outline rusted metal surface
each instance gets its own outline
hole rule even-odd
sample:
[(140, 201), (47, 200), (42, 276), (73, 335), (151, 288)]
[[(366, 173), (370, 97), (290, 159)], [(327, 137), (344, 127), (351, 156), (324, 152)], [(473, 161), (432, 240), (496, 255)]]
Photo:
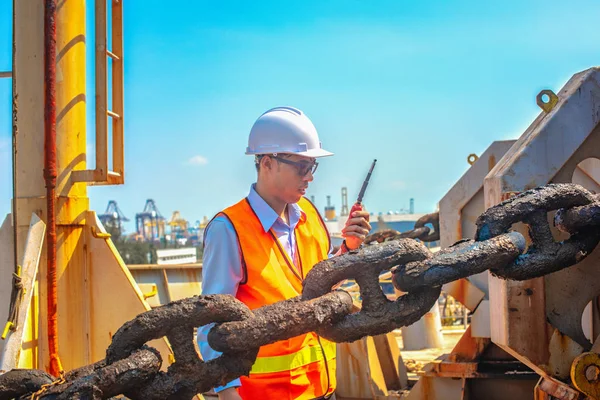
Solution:
[(177, 328), (201, 326), (216, 322), (226, 322), (251, 318), (253, 314), (245, 305), (231, 296), (221, 295), (210, 295), (206, 296), (197, 296), (170, 303), (139, 315), (134, 319), (124, 324), (114, 335), (111, 344), (107, 350), (107, 362), (111, 363), (127, 356), (150, 340), (165, 336), (173, 329)]
[(95, 364), (98, 368), (89, 373), (74, 380), (56, 384), (38, 394), (40, 400), (95, 399), (105, 399), (121, 394), (128, 396), (136, 396), (135, 391), (131, 392), (131, 388), (136, 388), (144, 385), (158, 374), (162, 361), (158, 352), (151, 348), (144, 348), (134, 352), (126, 358), (109, 365)]
[(47, 251), (47, 302), (48, 314), (47, 335), (49, 344), (50, 360), (50, 372), (57, 376), (61, 368), (58, 356), (58, 328), (57, 305), (57, 247), (56, 228), (55, 193), (57, 174), (56, 137), (56, 40), (56, 0), (44, 0), (44, 77), (45, 81), (44, 102), (44, 145), (45, 155), (44, 176), (46, 185), (47, 217), (47, 237), (46, 241)]
[(526, 219), (542, 210), (546, 212), (563, 208), (571, 208), (591, 204), (595, 199), (594, 195), (579, 185), (567, 184), (549, 184), (516, 195), (505, 201), (488, 209), (478, 218), (476, 223), (478, 228), (476, 238), (481, 241), (504, 233), (510, 229), (512, 225), (518, 222), (527, 222)]
[(581, 229), (584, 229), (591, 226), (596, 226), (600, 225), (600, 203), (597, 199), (597, 201), (589, 205), (567, 209), (558, 210), (555, 216), (555, 226), (560, 230), (567, 233), (576, 232)]
[(175, 355), (175, 363), (171, 365), (166, 373), (157, 374), (152, 381), (143, 386), (134, 398), (145, 399), (190, 398), (194, 395), (208, 390), (214, 386), (223, 384), (249, 372), (258, 351), (258, 347), (248, 346), (241, 352), (230, 352), (206, 363), (201, 360), (193, 345), (193, 328), (215, 322), (223, 322), (247, 319), (252, 317), (252, 312), (244, 305), (231, 296), (221, 295), (212, 295), (208, 296), (197, 296), (170, 303), (142, 314), (122, 326), (115, 334), (111, 345), (107, 351), (107, 363), (111, 364), (117, 360), (124, 358), (149, 340), (159, 338), (166, 335), (169, 339)]
[[(329, 340), (337, 342), (351, 342), (366, 336), (379, 335), (401, 327), (410, 325), (417, 321), (432, 308), (439, 297), (441, 291), (441, 287), (429, 288), (419, 293), (403, 295), (395, 301), (390, 301), (384, 295), (372, 298), (366, 308), (364, 302), (361, 311), (350, 315), (332, 326), (326, 326), (316, 329), (317, 333)], [(375, 285), (381, 291), (377, 282), (373, 282), (364, 289), (361, 285), (361, 292), (372, 293), (376, 290)]]
[(234, 322), (227, 322), (215, 327), (209, 332), (208, 341), (211, 347), (218, 351), (246, 351), (250, 342), (255, 346), (260, 346), (282, 340), (288, 339), (313, 330), (315, 326), (335, 324), (352, 311), (352, 298), (346, 291), (335, 291), (305, 302), (299, 297), (262, 307), (254, 312), (253, 318)]
[(42, 386), (49, 384), (54, 380), (54, 377), (43, 371), (37, 370), (14, 369), (4, 374), (0, 374), (0, 400), (10, 400), (26, 394), (35, 392), (41, 389)]
[(557, 271), (581, 261), (593, 250), (600, 240), (600, 230), (593, 228), (584, 229), (577, 233), (572, 234), (568, 240), (558, 243), (554, 240), (547, 219), (547, 212), (563, 208), (571, 208), (589, 204), (595, 201), (593, 194), (580, 186), (569, 184), (550, 184), (543, 187), (526, 191), (490, 208), (479, 217), (476, 223), (478, 228), (475, 240), (486, 240), (506, 232), (517, 222), (523, 222), (529, 226), (529, 231), (533, 244), (526, 253), (518, 257), (515, 262), (503, 268), (491, 269), (492, 273), (500, 277), (515, 280), (526, 280), (542, 276)]
[[(364, 243), (368, 244), (376, 242), (380, 243), (391, 240), (404, 239), (418, 239), (424, 242), (429, 242), (438, 241), (440, 238), (440, 230), (439, 213), (433, 213), (424, 215), (415, 222), (414, 229), (403, 232), (399, 232), (395, 230), (388, 229), (373, 233), (366, 238)], [(425, 224), (432, 224), (434, 230), (433, 231)]]
[(389, 239), (395, 238), (398, 234), (399, 236), (400, 232), (392, 229), (385, 229), (368, 235), (364, 242), (364, 244), (370, 244), (376, 242), (381, 243)]
[(355, 279), (361, 287), (361, 293), (367, 306), (370, 300), (371, 293), (363, 293), (361, 281), (376, 281), (378, 290), (374, 291), (383, 296), (378, 283), (380, 273), (400, 264), (427, 259), (431, 257), (429, 250), (422, 244), (410, 239), (399, 239), (401, 240), (388, 241), (378, 245), (364, 246), (357, 250), (351, 251), (341, 256), (324, 260), (314, 266), (307, 275), (303, 284), (302, 298), (307, 300), (315, 298), (331, 291), (333, 286), (346, 279)]
[(491, 341), (489, 338), (485, 338), (473, 337), (472, 332), (472, 328), (470, 325), (447, 357), (449, 362), (473, 362), (478, 360), (486, 348), (490, 345)]
[(431, 242), (440, 240), (440, 221), (439, 212), (428, 214), (423, 216), (417, 220), (414, 226), (415, 230), (419, 228), (425, 227), (428, 223), (432, 225), (434, 229), (433, 232), (429, 232), (420, 236), (419, 239), (425, 242)]
[[(400, 239), (404, 238), (415, 239), (420, 239), (429, 236), (430, 230), (430, 228), (425, 226), (421, 226), (423, 227), (416, 227), (412, 230), (400, 233), (393, 238), (394, 239)], [(426, 241), (428, 240), (424, 240), (422, 241)]]
[(593, 257), (589, 257), (564, 273), (559, 272), (560, 276), (553, 275), (546, 278), (545, 289), (553, 295), (545, 297), (546, 319), (563, 334), (568, 336), (586, 350), (590, 349), (591, 344), (583, 330), (582, 321), (582, 315), (588, 303), (600, 295), (600, 280), (589, 278), (598, 276), (600, 269), (597, 253)]
[(431, 258), (422, 261), (410, 262), (398, 268), (394, 274), (394, 283), (397, 288), (405, 292), (410, 292), (432, 286), (440, 286), (449, 282), (491, 269), (501, 268), (513, 262), (525, 249), (526, 245), (525, 240), (519, 232), (510, 232), (485, 241), (477, 242), (473, 240), (462, 241), (446, 249), (440, 250)]
[(566, 384), (550, 377), (545, 376), (540, 379), (536, 387), (536, 390), (540, 390), (545, 393), (549, 395), (554, 399), (561, 400), (583, 400), (579, 392)]
[[(510, 272), (508, 279), (517, 279), (532, 272), (527, 259), (519, 261), (523, 256), (536, 257), (536, 251), (548, 257), (548, 248), (559, 247), (555, 254), (562, 269), (574, 264), (586, 255), (561, 256), (567, 242), (574, 246), (591, 244), (584, 234), (597, 241), (597, 226), (572, 233), (570, 240), (561, 244), (551, 241), (546, 213), (554, 208), (580, 206), (591, 199), (591, 195), (576, 185), (551, 185), (516, 196), (487, 213), (480, 218), (478, 241), (463, 241), (433, 256), (422, 243), (411, 239), (400, 239), (367, 246), (318, 263), (306, 276), (301, 297), (276, 303), (251, 311), (234, 297), (222, 295), (197, 296), (173, 302), (141, 314), (121, 327), (114, 335), (103, 362), (72, 372), (49, 389), (61, 394), (57, 398), (106, 398), (116, 394), (124, 394), (133, 399), (191, 399), (195, 394), (223, 384), (249, 372), (260, 346), (309, 332), (316, 332), (323, 337), (338, 342), (354, 341), (361, 338), (385, 333), (399, 327), (412, 324), (429, 311), (439, 297), (441, 286), (456, 279), (491, 268), (495, 271)], [(497, 366), (491, 365), (490, 372), (472, 369), (471, 360), (460, 363), (458, 350), (455, 359), (430, 372), (437, 376), (490, 376), (498, 374)], [(209, 332), (209, 342), (224, 354), (206, 363), (201, 361), (192, 341), (193, 329), (210, 323), (218, 324)], [(173, 348), (175, 361), (166, 372), (159, 372), (160, 362), (156, 363), (145, 347), (148, 340), (167, 336)], [(387, 300), (379, 285), (380, 273), (391, 269), (393, 273), (393, 282), (409, 292), (394, 301)], [(355, 279), (360, 288), (363, 309), (351, 314), (351, 298), (346, 292), (331, 289), (344, 279)], [(532, 242), (525, 254), (525, 238), (517, 232), (505, 232), (517, 220), (529, 224)], [(542, 259), (533, 265), (535, 274), (546, 274), (555, 271), (558, 261)], [(476, 357), (487, 341), (473, 343), (466, 353), (468, 357)], [(516, 277), (513, 271), (523, 266), (529, 268)], [(132, 372), (117, 376), (116, 370)], [(596, 376), (591, 369), (587, 376)], [(567, 396), (561, 390), (554, 392)]]
[(407, 294), (392, 302), (384, 295), (379, 284), (379, 274), (395, 265), (431, 257), (430, 252), (420, 243), (407, 239), (386, 242), (376, 246), (367, 246), (356, 251), (352, 251), (342, 256), (322, 261), (309, 272), (304, 282), (303, 299), (312, 299), (327, 293), (337, 283), (346, 279), (355, 279), (359, 286), (362, 299), (362, 308), (360, 312), (349, 315), (335, 325), (321, 327), (316, 331), (323, 337), (338, 342), (348, 342), (357, 340), (364, 336), (382, 334), (399, 327), (409, 325), (415, 322), (431, 308), (439, 296), (441, 288), (428, 288), (417, 294)]

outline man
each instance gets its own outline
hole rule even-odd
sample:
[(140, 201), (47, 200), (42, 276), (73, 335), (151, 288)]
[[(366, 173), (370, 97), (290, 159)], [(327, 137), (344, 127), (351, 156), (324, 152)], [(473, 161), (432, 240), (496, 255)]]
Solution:
[[(317, 158), (333, 155), (322, 148), (314, 125), (301, 111), (290, 107), (279, 107), (266, 111), (254, 124), (250, 133), (246, 154), (254, 155), (258, 178), (246, 198), (219, 213), (205, 229), (202, 294), (231, 294), (252, 309), (301, 295), (303, 278), (315, 264), (330, 256), (331, 248), (329, 234), (318, 211), (304, 196), (317, 168)], [(331, 397), (335, 389), (335, 345), (312, 332), (297, 337), (262, 347), (248, 377), (243, 377), (216, 389), (221, 400), (255, 399), (269, 398), (280, 400), (326, 399)], [(346, 239), (337, 254), (358, 248), (370, 230), (368, 212), (358, 211), (350, 216), (342, 233)], [(211, 349), (206, 340), (210, 325), (198, 329), (198, 342), (203, 357), (206, 361), (220, 355)]]

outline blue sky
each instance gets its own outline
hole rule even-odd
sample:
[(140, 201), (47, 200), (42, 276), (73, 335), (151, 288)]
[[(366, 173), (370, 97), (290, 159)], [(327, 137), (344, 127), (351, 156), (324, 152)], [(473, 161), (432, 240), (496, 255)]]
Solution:
[[(414, 198), (416, 212), (433, 212), (439, 200), (468, 167), (466, 160), (469, 153), (482, 153), (493, 140), (517, 138), (539, 113), (534, 96), (545, 87), (557, 91), (575, 73), (600, 63), (599, 25), (600, 5), (597, 1), (410, 1), (307, 0), (300, 2), (197, 1), (170, 5), (157, 1), (125, 1), (125, 87), (126, 185), (89, 188), (92, 209), (103, 212), (109, 200), (114, 199), (132, 221), (150, 197), (167, 219), (175, 209), (191, 222), (209, 216), (246, 195), (255, 175), (251, 157), (243, 155), (250, 126), (263, 111), (276, 105), (291, 105), (302, 109), (316, 124), (323, 146), (337, 155), (323, 160), (308, 192), (322, 209), (329, 194), (339, 213), (341, 186), (347, 186), (352, 203), (373, 158), (379, 160), (364, 201), (368, 209), (375, 212), (408, 208), (410, 198)], [(0, 213), (10, 212), (11, 186), (10, 140), (10, 80), (0, 79)], [(0, 0), (0, 70), (11, 69), (11, 0)], [(93, 143), (93, 102), (88, 102), (88, 143)], [(93, 99), (93, 62), (88, 56), (88, 99)], [(91, 56), (93, 41), (88, 35), (88, 52)]]

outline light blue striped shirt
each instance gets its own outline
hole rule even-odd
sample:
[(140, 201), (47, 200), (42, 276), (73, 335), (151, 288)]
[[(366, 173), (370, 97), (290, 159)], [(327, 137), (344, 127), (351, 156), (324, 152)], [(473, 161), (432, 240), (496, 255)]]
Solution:
[[(235, 296), (240, 282), (244, 279), (238, 240), (233, 225), (225, 216), (221, 215), (213, 219), (206, 229), (204, 246), (202, 276), (202, 294), (229, 294)], [(283, 248), (297, 267), (296, 247), (294, 230), (304, 212), (297, 204), (287, 204), (289, 225), (265, 202), (255, 190), (255, 184), (252, 184), (247, 198), (251, 207), (256, 214), (265, 232), (272, 229)], [(212, 349), (207, 342), (207, 335), (213, 324), (198, 328), (197, 341), (203, 360), (211, 360), (222, 354)], [(214, 389), (218, 392), (226, 388), (240, 386), (240, 380), (236, 379), (224, 386)]]

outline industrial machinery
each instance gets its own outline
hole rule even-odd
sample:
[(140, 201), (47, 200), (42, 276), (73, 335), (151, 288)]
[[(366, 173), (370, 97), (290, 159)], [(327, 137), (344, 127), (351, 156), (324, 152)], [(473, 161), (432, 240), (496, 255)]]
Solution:
[[(18, 368), (37, 368), (59, 376), (61, 370), (67, 371), (103, 359), (114, 332), (126, 321), (151, 308), (128, 270), (95, 212), (90, 210), (87, 185), (123, 184), (124, 180), (123, 121), (123, 43), (122, 2), (96, 1), (95, 19), (87, 18), (84, 1), (65, 2), (24, 0), (14, 2), (13, 29), (13, 94), (14, 194), (12, 212), (4, 221), (0, 230), (0, 318), (3, 330), (0, 342), (0, 372)], [(86, 23), (95, 24), (95, 93), (86, 94)], [(88, 169), (86, 158), (86, 102), (94, 99), (95, 103), (95, 169)], [(153, 342), (163, 355), (163, 369), (171, 363), (171, 351), (165, 338)], [(108, 141), (108, 124), (112, 124), (112, 142)], [(109, 23), (113, 36), (106, 37)], [(107, 80), (110, 64), (112, 81)]]
[(158, 209), (153, 199), (147, 199), (143, 211), (136, 214), (136, 229), (139, 235), (143, 240), (150, 241), (158, 240), (165, 236), (165, 229), (166, 221)]
[(335, 206), (331, 205), (331, 196), (327, 195), (327, 204), (324, 209), (325, 213), (324, 214), (325, 220), (330, 221), (335, 220), (336, 218)]
[(173, 237), (173, 240), (187, 236), (188, 232), (188, 221), (182, 218), (179, 211), (174, 211), (171, 218), (168, 223), (170, 227), (170, 232)]
[[(538, 278), (521, 282), (499, 279), (487, 271), (446, 285), (444, 290), (460, 301), (473, 313), (470, 327), (452, 352), (442, 360), (428, 366), (424, 375), (410, 393), (410, 399), (455, 399), (478, 398), (547, 399), (577, 399), (585, 395), (598, 399), (600, 382), (594, 372), (597, 368), (599, 324), (596, 299), (600, 293), (596, 283), (600, 265), (600, 252), (597, 248), (592, 254), (573, 267)], [(557, 94), (549, 90), (542, 91), (536, 99), (543, 111), (517, 141), (494, 142), (480, 157), (469, 157), (472, 166), (440, 202), (441, 243), (444, 248), (465, 237), (474, 237), (476, 217), (489, 207), (529, 189), (548, 183), (577, 183), (598, 194), (600, 183), (600, 69), (592, 68), (574, 75)], [(552, 235), (563, 240), (565, 235), (553, 228)]]
[(123, 213), (118, 206), (116, 201), (110, 200), (107, 206), (105, 213), (98, 216), (104, 227), (110, 232), (117, 232), (120, 236), (124, 231), (123, 226), (123, 222), (128, 222), (129, 220)]
[[(19, 368), (46, 370), (55, 376), (103, 360), (115, 334), (126, 321), (143, 319), (151, 309), (147, 297), (162, 303), (160, 289), (150, 287), (144, 295), (120, 257), (97, 214), (89, 209), (87, 185), (124, 184), (122, 3), (111, 2), (108, 15), (106, 1), (97, 0), (95, 18), (95, 96), (85, 94), (85, 3), (22, 0), (14, 2), (14, 67), (11, 74), (13, 81), (13, 124), (15, 187), (12, 211), (0, 228), (0, 319), (7, 322), (0, 343), (0, 373)], [(600, 398), (600, 321), (596, 303), (600, 292), (600, 252), (596, 249), (577, 265), (537, 278), (521, 281), (501, 279), (487, 271), (446, 284), (444, 290), (472, 310), (472, 323), (451, 354), (427, 366), (423, 376), (407, 396), (412, 399), (557, 399)], [(448, 247), (460, 239), (475, 236), (475, 218), (487, 209), (522, 192), (549, 183), (575, 182), (598, 193), (600, 184), (600, 68), (592, 68), (574, 75), (560, 92), (542, 91), (536, 100), (543, 111), (517, 141), (494, 142), (480, 157), (473, 157), (471, 168), (440, 202), (441, 247)], [(163, 236), (165, 222), (152, 200), (148, 200), (144, 211), (136, 216), (138, 232), (149, 241)], [(86, 169), (86, 100), (96, 97), (95, 169)], [(167, 339), (161, 338), (148, 343), (162, 354), (162, 370), (176, 362)], [(308, 287), (331, 289), (331, 283), (317, 278)], [(369, 351), (377, 353), (371, 337), (363, 342)], [(112, 82), (108, 83), (107, 58), (112, 59)], [(552, 235), (561, 240), (567, 236), (552, 227)], [(112, 123), (112, 143), (108, 142), (108, 123)], [(176, 354), (183, 361), (193, 350)], [(111, 26), (112, 37), (107, 40), (107, 21)], [(205, 301), (197, 296), (187, 303)], [(174, 299), (169, 292), (165, 294), (166, 301)], [(435, 303), (436, 291), (428, 294)], [(528, 236), (518, 224), (515, 229)], [(347, 375), (351, 368), (339, 372)]]

